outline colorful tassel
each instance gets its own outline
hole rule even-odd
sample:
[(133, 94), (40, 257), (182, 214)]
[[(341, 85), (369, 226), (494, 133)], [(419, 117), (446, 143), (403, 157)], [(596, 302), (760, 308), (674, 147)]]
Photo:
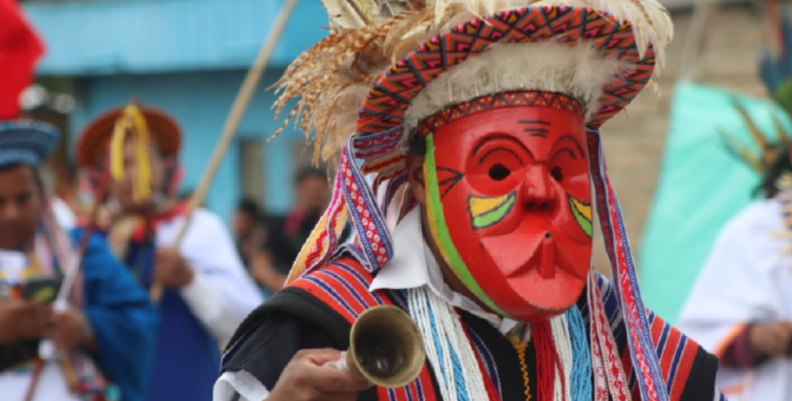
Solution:
[(137, 202), (149, 200), (152, 196), (152, 190), (151, 186), (152, 176), (150, 154), (150, 133), (143, 114), (137, 104), (133, 103), (126, 107), (116, 122), (110, 142), (110, 167), (111, 177), (118, 182), (124, 180), (125, 174), (123, 148), (128, 135), (134, 135), (135, 143), (135, 152), (138, 170), (136, 179), (133, 185), (133, 199)]

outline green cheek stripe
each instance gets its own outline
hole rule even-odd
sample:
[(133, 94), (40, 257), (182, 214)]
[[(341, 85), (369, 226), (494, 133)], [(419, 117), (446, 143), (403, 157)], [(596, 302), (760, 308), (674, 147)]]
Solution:
[(590, 216), (590, 206), (586, 205), (570, 196), (569, 198), (570, 208), (575, 218), (579, 225), (587, 235), (587, 236), (592, 237), (592, 231), (593, 231), (591, 218), (587, 217), (585, 208), (588, 207), (589, 213)]
[(503, 196), (492, 198), (488, 198), (470, 197), (469, 202), (470, 211), (473, 218), (473, 227), (476, 229), (482, 229), (496, 224), (505, 218), (512, 210), (516, 202), (516, 192), (511, 193)]
[(494, 303), (490, 297), (483, 291), (468, 269), (452, 240), (444, 215), (437, 174), (435, 155), (435, 148), (433, 134), (429, 134), (426, 139), (427, 148), (424, 169), (424, 176), (426, 181), (427, 199), (427, 210), (430, 230), (443, 257), (458, 277), (475, 295), (479, 299), (497, 313), (503, 316), (510, 317)]

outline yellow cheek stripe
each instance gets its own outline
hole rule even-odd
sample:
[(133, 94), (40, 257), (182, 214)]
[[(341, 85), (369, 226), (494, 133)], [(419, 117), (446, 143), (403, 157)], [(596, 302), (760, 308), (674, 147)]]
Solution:
[(578, 213), (579, 213), (589, 221), (593, 220), (592, 219), (592, 209), (591, 205), (587, 205), (572, 197), (570, 197), (570, 201)]
[(516, 202), (516, 192), (512, 192), (501, 196), (491, 197), (478, 197), (472, 196), (468, 199), (468, 203), (473, 223), (474, 228), (478, 229), (490, 226), (498, 223), (511, 212)]
[(486, 213), (490, 212), (499, 207), (503, 204), (508, 200), (509, 194), (504, 195), (495, 197), (471, 197), (469, 200), (470, 209), (473, 216), (476, 217), (480, 216)]

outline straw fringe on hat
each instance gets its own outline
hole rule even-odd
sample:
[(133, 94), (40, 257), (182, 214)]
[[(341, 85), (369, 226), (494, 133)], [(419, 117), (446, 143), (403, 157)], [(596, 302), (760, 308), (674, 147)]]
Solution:
[[(412, 95), (419, 94), (408, 114), (407, 128), (436, 110), (444, 103), (467, 100), (473, 94), (486, 94), (509, 87), (525, 86), (533, 90), (561, 90), (576, 96), (588, 104), (590, 116), (596, 113), (596, 91), (616, 73), (627, 77), (635, 71), (629, 67), (644, 58), (649, 50), (653, 51), (652, 74), (657, 75), (664, 64), (664, 49), (672, 38), (672, 23), (665, 9), (656, 0), (496, 0), (492, 1), (478, 0), (324, 0), (335, 32), (295, 59), (276, 86), (281, 95), (275, 105), (279, 115), (292, 99), (301, 99), (285, 120), (294, 119), (296, 125), (308, 135), (314, 133), (316, 155), (328, 159), (337, 153), (349, 136), (368, 129), (359, 125), (359, 111), (376, 95), (371, 92), (393, 66), (440, 35), (476, 19), (519, 8), (548, 9), (543, 21), (533, 22), (541, 34), (493, 38), (493, 45), (480, 51), (493, 53), (478, 63), (466, 61), (453, 68), (439, 67)], [(632, 41), (615, 52), (602, 52), (607, 45), (587, 32), (575, 32), (577, 21), (562, 21), (551, 14), (555, 10), (561, 13), (570, 8), (593, 10), (617, 29), (628, 33)], [(510, 55), (514, 62), (532, 70), (532, 75), (549, 77), (543, 82), (515, 82), (507, 71), (497, 70), (507, 62), (491, 62), (505, 54)], [(545, 61), (544, 53), (549, 51), (563, 53), (569, 67), (576, 71), (556, 72), (565, 69), (564, 62)], [(480, 72), (495, 80), (461, 80), (456, 77), (475, 76)], [(567, 88), (557, 88), (557, 84), (565, 82), (564, 75), (571, 75), (577, 79)], [(497, 50), (506, 43), (510, 46), (524, 45), (523, 49)], [(465, 81), (477, 87), (459, 87)], [(472, 54), (454, 62), (461, 61), (479, 54)], [(437, 82), (431, 82), (438, 74), (442, 78)], [(626, 54), (634, 48), (636, 55)], [(444, 93), (450, 86), (452, 93)], [(580, 85), (582, 81), (593, 83)]]

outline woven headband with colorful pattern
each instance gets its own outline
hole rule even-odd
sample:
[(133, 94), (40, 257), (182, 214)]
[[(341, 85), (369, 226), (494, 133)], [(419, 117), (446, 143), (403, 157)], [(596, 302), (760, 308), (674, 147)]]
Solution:
[(479, 97), (472, 100), (450, 106), (421, 122), (418, 127), (418, 134), (424, 138), (430, 134), (436, 129), (458, 118), (471, 115), (476, 113), (503, 107), (524, 106), (550, 107), (556, 109), (569, 111), (581, 116), (585, 116), (586, 110), (580, 101), (570, 96), (564, 94), (538, 91), (510, 91)]

